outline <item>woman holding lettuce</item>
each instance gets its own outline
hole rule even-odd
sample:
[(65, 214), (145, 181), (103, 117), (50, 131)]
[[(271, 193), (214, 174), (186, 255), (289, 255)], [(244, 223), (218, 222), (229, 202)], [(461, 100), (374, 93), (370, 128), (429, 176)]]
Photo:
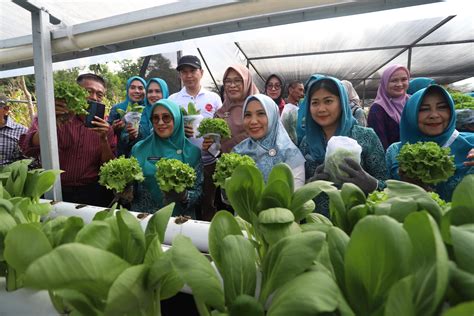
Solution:
[[(153, 126), (153, 133), (145, 139), (137, 143), (132, 149), (132, 156), (137, 158), (142, 169), (145, 178), (144, 182), (138, 185), (131, 207), (131, 211), (154, 213), (165, 205), (172, 202), (177, 202), (173, 212), (173, 216), (182, 215), (187, 215), (195, 219), (195, 205), (199, 202), (202, 191), (202, 184), (203, 178), (200, 149), (189, 142), (184, 133), (184, 125), (182, 113), (178, 105), (169, 100), (161, 99), (152, 106), (149, 118)], [(180, 193), (170, 192), (165, 194), (161, 191), (159, 186), (155, 177), (156, 171), (156, 163), (162, 158), (176, 159), (188, 164), (196, 170), (196, 180), (193, 188)]]
[(389, 177), (395, 179), (400, 179), (397, 157), (402, 146), (407, 143), (413, 144), (419, 142), (434, 142), (443, 147), (449, 147), (454, 158), (455, 170), (454, 175), (448, 179), (434, 186), (434, 190), (439, 194), (442, 199), (450, 201), (455, 187), (462, 180), (465, 175), (474, 173), (474, 153), (473, 149), (474, 145), (474, 133), (460, 133), (455, 129), (456, 123), (456, 118), (453, 99), (447, 91), (442, 87), (438, 85), (432, 85), (428, 87), (420, 90), (411, 96), (402, 113), (400, 124), (400, 141), (391, 145), (388, 149), (386, 155), (386, 160)]
[[(338, 167), (349, 176), (338, 178), (342, 183), (349, 182), (357, 185), (367, 194), (377, 189), (385, 187), (386, 171), (384, 163), (385, 155), (382, 145), (374, 131), (370, 128), (359, 126), (352, 115), (346, 90), (341, 82), (336, 78), (320, 75), (313, 75), (306, 84), (307, 88), (303, 105), (305, 109), (306, 124), (305, 135), (300, 144), (300, 149), (306, 161), (305, 170), (307, 182), (318, 180), (329, 180), (329, 175), (323, 170), (327, 144), (330, 138), (334, 136), (344, 136), (354, 139), (362, 147), (361, 160), (360, 164), (349, 158), (341, 157), (341, 161)], [(316, 211), (328, 216), (329, 208), (327, 195), (323, 193), (316, 198)]]
[(277, 105), (269, 96), (261, 94), (257, 94), (247, 98), (243, 107), (243, 126), (249, 137), (234, 147), (233, 151), (242, 155), (247, 155), (254, 159), (259, 170), (261, 170), (266, 181), (273, 166), (279, 163), (285, 163), (290, 166), (294, 179), (295, 188), (301, 187), (305, 182), (304, 159), (299, 149), (294, 145), (279, 118), (279, 110)]

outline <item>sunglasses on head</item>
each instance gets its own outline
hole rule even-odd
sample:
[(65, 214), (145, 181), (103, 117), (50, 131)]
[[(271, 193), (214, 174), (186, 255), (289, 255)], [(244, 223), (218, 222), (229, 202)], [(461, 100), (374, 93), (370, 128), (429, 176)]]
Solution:
[(152, 119), (153, 122), (155, 123), (159, 123), (161, 119), (164, 123), (168, 123), (172, 121), (173, 119), (173, 118), (170, 114), (166, 113), (165, 113), (160, 116), (159, 114), (153, 114)]

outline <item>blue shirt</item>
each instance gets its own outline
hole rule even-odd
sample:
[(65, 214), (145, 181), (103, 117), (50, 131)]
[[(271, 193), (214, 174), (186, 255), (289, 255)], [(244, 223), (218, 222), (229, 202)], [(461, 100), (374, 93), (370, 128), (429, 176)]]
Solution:
[(7, 117), (6, 120), (6, 124), (2, 127), (0, 127), (0, 165), (4, 165), (9, 164), (17, 160), (21, 157), (21, 153), (18, 145), (19, 139), (21, 135), (26, 133), (28, 129), (22, 125), (17, 123), (11, 118)]

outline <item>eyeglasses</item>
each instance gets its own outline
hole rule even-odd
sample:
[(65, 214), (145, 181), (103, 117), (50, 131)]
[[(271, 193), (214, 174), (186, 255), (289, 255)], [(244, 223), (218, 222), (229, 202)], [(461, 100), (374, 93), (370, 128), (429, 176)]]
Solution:
[(236, 86), (242, 86), (243, 84), (243, 80), (241, 79), (233, 79), (235, 80), (229, 79), (225, 79), (224, 81), (224, 85), (227, 86), (235, 85)]
[(173, 117), (169, 114), (165, 113), (160, 116), (159, 114), (154, 114), (152, 117), (153, 124), (154, 123), (159, 123), (161, 119), (162, 122), (166, 124), (171, 122), (173, 119)]
[(279, 84), (269, 84), (265, 86), (267, 87), (265, 88), (272, 90), (277, 90), (281, 89), (281, 85)]

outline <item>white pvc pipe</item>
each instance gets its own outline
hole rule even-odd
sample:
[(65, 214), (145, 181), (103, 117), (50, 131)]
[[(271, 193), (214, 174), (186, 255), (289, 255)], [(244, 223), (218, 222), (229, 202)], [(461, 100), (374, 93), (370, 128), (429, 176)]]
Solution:
[[(194, 220), (189, 220), (181, 224), (176, 224), (176, 218), (171, 217), (165, 232), (164, 245), (171, 245), (173, 240), (176, 235), (181, 234), (190, 238), (195, 246), (202, 252), (208, 252), (208, 234), (210, 222)], [(78, 208), (78, 204), (66, 202), (58, 202), (53, 204), (53, 209), (48, 217), (54, 218), (60, 216), (77, 216), (82, 218), (85, 223), (90, 223), (97, 212), (107, 208), (86, 205), (86, 206)], [(130, 212), (132, 214), (138, 219), (143, 230), (145, 229), (152, 215), (153, 214)], [(42, 202), (46, 202), (49, 200), (42, 200)]]

